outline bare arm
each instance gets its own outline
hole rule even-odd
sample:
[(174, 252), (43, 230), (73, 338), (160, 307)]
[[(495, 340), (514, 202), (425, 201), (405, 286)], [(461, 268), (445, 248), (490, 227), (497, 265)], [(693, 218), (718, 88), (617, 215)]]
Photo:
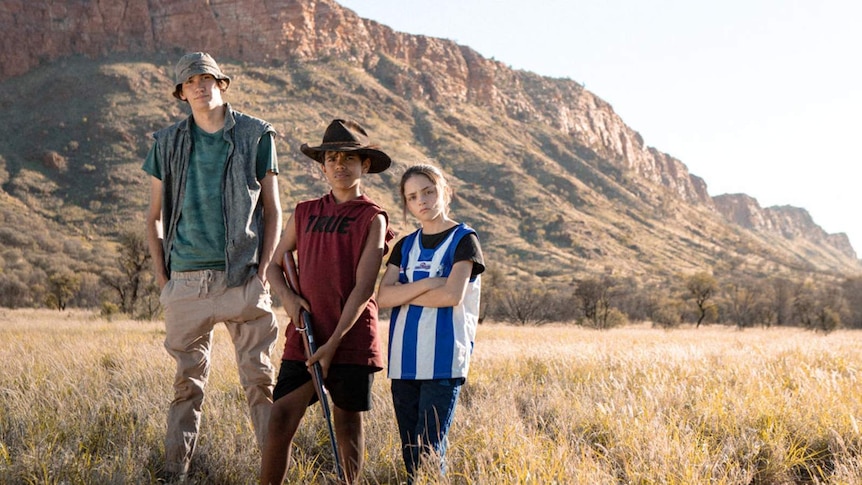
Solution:
[(270, 170), (261, 181), (261, 193), (264, 211), (263, 215), (264, 221), (264, 228), (262, 250), (260, 257), (258, 271), (258, 275), (262, 282), (266, 283), (268, 279), (268, 268), (271, 263), (276, 246), (279, 240), (279, 232), (282, 226), (282, 214), (278, 190), (277, 175)]
[(329, 366), (342, 339), (353, 326), (364, 310), (373, 295), (380, 266), (383, 258), (385, 238), (385, 219), (383, 215), (377, 215), (372, 223), (356, 271), (356, 284), (349, 294), (341, 313), (341, 317), (332, 336), (328, 340), (308, 362), (309, 365), (320, 361), (326, 375)]
[(303, 299), (288, 287), (284, 274), (284, 255), (289, 254), (292, 258), (292, 253), (296, 248), (296, 233), (295, 228), (294, 215), (292, 214), (289, 219), (287, 224), (284, 229), (282, 237), (275, 248), (271, 261), (266, 270), (266, 276), (272, 291), (278, 295), (287, 313), (294, 322), (299, 322), (300, 307), (309, 310), (309, 304)]
[(452, 307), (461, 304), (466, 292), (468, 282), (471, 275), (473, 263), (472, 261), (464, 260), (455, 263), (449, 275), (445, 280), (445, 285), (430, 290), (421, 294), (409, 302), (410, 304), (432, 308)]
[(162, 243), (163, 235), (162, 212), (162, 181), (155, 177), (151, 177), (150, 202), (146, 222), (146, 234), (148, 246), (152, 261), (154, 275), (160, 288), (164, 287), (169, 279), (165, 263), (165, 257)]
[(427, 278), (414, 282), (403, 284), (399, 283), (398, 279), (400, 267), (389, 264), (381, 280), (377, 295), (377, 301), (380, 308), (390, 308), (399, 306), (410, 303), (419, 296), (433, 289), (444, 286), (447, 282), (447, 278)]

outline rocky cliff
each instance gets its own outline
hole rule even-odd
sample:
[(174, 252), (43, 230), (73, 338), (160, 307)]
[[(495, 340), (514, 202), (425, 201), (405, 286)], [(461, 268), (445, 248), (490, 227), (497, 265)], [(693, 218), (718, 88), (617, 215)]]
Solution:
[(855, 258), (856, 254), (846, 234), (828, 234), (818, 225), (814, 222), (810, 215), (805, 209), (789, 206), (775, 206), (762, 208), (756, 199), (745, 194), (724, 194), (714, 197), (716, 209), (730, 222), (751, 230), (777, 235), (789, 240), (801, 239), (834, 247), (849, 257)]
[(51, 0), (38, 2), (19, 0), (0, 3), (0, 80), (22, 74), (41, 63), (71, 55), (96, 57), (119, 53), (180, 52), (191, 49), (209, 50), (220, 58), (228, 57), (247, 62), (283, 63), (337, 57), (360, 65), (391, 85), (395, 93), (412, 98), (424, 98), (433, 103), (467, 102), (518, 120), (546, 123), (612, 162), (666, 188), (687, 202), (712, 205), (703, 180), (690, 174), (682, 162), (645, 145), (641, 136), (623, 122), (610, 105), (572, 80), (554, 80), (515, 70), (450, 41), (396, 32), (374, 21), (363, 19), (331, 0), (244, 0), (236, 1), (188, 0), (154, 0), (147, 2), (124, 0), (89, 2)]
[[(859, 263), (845, 235), (826, 235), (801, 208), (760, 208), (753, 199), (708, 196), (706, 181), (689, 173), (684, 163), (644, 143), (642, 137), (622, 121), (609, 104), (573, 80), (547, 78), (512, 68), (450, 41), (396, 32), (382, 24), (361, 18), (331, 0), (187, 0), (7, 1), (0, 4), (0, 82), (11, 82), (45, 67), (46, 71), (14, 89), (22, 93), (50, 93), (52, 102), (99, 95), (86, 89), (80, 79), (63, 75), (62, 63), (76, 59), (109, 59), (113, 65), (98, 68), (83, 62), (78, 68), (103, 82), (124, 84), (109, 98), (87, 98), (87, 107), (57, 109), (68, 119), (54, 147), (34, 147), (0, 142), (9, 167), (7, 190), (37, 185), (37, 175), (27, 161), (35, 157), (43, 168), (68, 175), (67, 181), (49, 173), (59, 187), (81, 174), (95, 178), (101, 163), (129, 163), (149, 132), (180, 112), (168, 95), (162, 100), (156, 86), (170, 85), (171, 68), (164, 61), (189, 50), (206, 50), (266, 95), (254, 105), (283, 132), (290, 147), (308, 139), (304, 134), (317, 131), (308, 115), (338, 95), (359, 106), (375, 106), (380, 117), (397, 124), (388, 135), (404, 141), (402, 154), (463, 161), (452, 167), (461, 186), (480, 189), (461, 201), (484, 213), (500, 233), (499, 243), (526, 267), (531, 257), (564, 275), (566, 268), (611, 266), (603, 258), (652, 274), (645, 266), (686, 269), (718, 264), (730, 253), (750, 257), (752, 247), (762, 247), (757, 257), (788, 267), (845, 272), (859, 270)], [(137, 90), (159, 99), (161, 104), (143, 117)], [(18, 103), (24, 112), (42, 108), (20, 100), (31, 95), (0, 97), (0, 107)], [(99, 137), (123, 140), (122, 150), (98, 152)], [(23, 121), (9, 129), (39, 137)], [(773, 252), (773, 237), (784, 237), (783, 254)], [(106, 178), (103, 193), (125, 195)], [(232, 85), (230, 93), (248, 101), (255, 92), (237, 92)], [(42, 78), (59, 73), (63, 87)], [(748, 232), (741, 240), (727, 222)], [(813, 252), (824, 255), (822, 264), (809, 256)], [(44, 113), (39, 123), (53, 122), (50, 114)], [(723, 246), (743, 243), (744, 251)]]

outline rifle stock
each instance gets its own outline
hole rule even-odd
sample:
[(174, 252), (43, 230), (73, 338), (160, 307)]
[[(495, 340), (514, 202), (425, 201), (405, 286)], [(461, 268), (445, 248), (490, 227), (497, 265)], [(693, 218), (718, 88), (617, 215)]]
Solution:
[[(311, 371), (312, 381), (323, 411), (324, 417), (328, 428), (337, 474), (340, 480), (344, 480), (330, 409), (321, 366), (319, 362), (315, 362), (312, 366)], [(303, 336), (303, 343), (306, 359), (310, 358), (318, 349), (315, 341), (311, 316), (305, 309), (301, 307), (300, 312), (301, 322), (293, 322), (297, 329)], [(291, 290), (301, 297), (298, 274), (295, 261), (291, 252), (287, 251), (284, 255), (284, 272), (286, 281)]]

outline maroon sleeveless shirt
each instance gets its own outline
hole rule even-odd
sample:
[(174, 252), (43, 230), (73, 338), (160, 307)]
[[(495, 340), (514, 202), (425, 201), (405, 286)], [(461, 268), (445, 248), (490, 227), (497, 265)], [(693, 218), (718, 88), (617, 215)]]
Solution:
[[(301, 202), (296, 206), (294, 218), (297, 241), (297, 263), (302, 296), (309, 302), (317, 346), (323, 345), (333, 333), (339, 321), (345, 302), (356, 284), (356, 270), (373, 220), (379, 214), (385, 215), (386, 223), (386, 246), (394, 236), (388, 225), (388, 215), (382, 208), (365, 195), (353, 200), (338, 204), (331, 193), (323, 198)], [(359, 318), (342, 340), (332, 363), (368, 365), (382, 370), (385, 363), (378, 333), (378, 306), (373, 296)], [(286, 341), (283, 359), (305, 361), (302, 337), (291, 324), (286, 331)]]

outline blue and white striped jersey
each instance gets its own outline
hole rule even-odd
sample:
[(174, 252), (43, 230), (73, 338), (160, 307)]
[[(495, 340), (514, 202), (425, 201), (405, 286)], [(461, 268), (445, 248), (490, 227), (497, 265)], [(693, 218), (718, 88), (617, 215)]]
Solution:
[[(388, 377), (392, 379), (421, 380), (467, 377), (478, 322), (481, 282), (480, 274), (470, 279), (463, 302), (456, 307), (432, 308), (410, 305), (404, 305), (392, 310), (389, 333), (389, 366)], [(454, 264), (454, 254), (460, 240), (469, 233), (476, 234), (473, 229), (462, 223), (453, 230), (446, 239), (435, 248), (425, 248), (422, 244), (421, 229), (408, 235), (402, 244), (402, 255), (398, 280), (402, 283), (414, 282), (429, 277), (448, 277)]]

